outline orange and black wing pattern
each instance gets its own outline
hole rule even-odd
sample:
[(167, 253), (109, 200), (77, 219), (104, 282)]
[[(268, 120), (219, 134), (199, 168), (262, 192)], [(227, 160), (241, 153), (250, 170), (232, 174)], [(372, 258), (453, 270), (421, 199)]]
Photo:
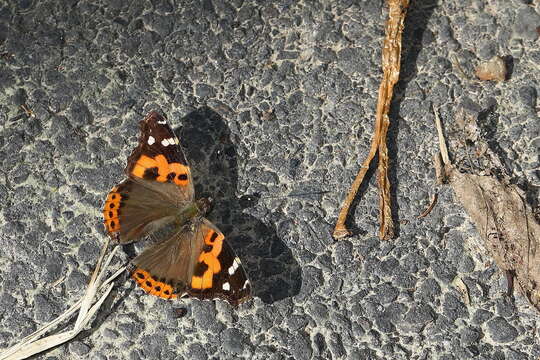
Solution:
[(251, 285), (241, 262), (225, 239), (224, 235), (215, 226), (205, 219), (196, 219), (193, 223), (185, 226), (181, 231), (169, 238), (149, 248), (133, 260), (134, 267), (131, 272), (131, 276), (143, 290), (150, 294), (167, 299), (188, 296), (204, 299), (220, 298), (226, 300), (232, 304), (237, 305), (251, 298)]
[(116, 186), (109, 192), (103, 210), (105, 228), (109, 235), (121, 243), (131, 242), (146, 235), (152, 230), (176, 213), (175, 209), (194, 200), (194, 188), (190, 169), (178, 139), (164, 117), (156, 112), (150, 112), (140, 123), (140, 130), (139, 143), (128, 158), (126, 170), (129, 179)]
[[(198, 202), (194, 202), (194, 187), (191, 172), (187, 161), (178, 139), (164, 117), (156, 112), (150, 112), (140, 123), (140, 132), (139, 143), (128, 158), (126, 170), (128, 179), (113, 188), (108, 195), (104, 206), (103, 213), (106, 230), (116, 241), (123, 244), (137, 240), (168, 223), (174, 223), (175, 229), (172, 235), (158, 242), (144, 251), (132, 261), (131, 275), (138, 285), (148, 293), (162, 298), (171, 299), (183, 296), (190, 296), (202, 299), (222, 298), (236, 306), (251, 297), (251, 285), (239, 259), (225, 240), (225, 236), (216, 227), (203, 217), (206, 209), (199, 207)], [(179, 220), (179, 214), (186, 209), (193, 209), (188, 218)]]
[(207, 299), (220, 298), (226, 300), (235, 306), (251, 298), (251, 284), (240, 260), (226, 240), (224, 234), (214, 225), (206, 219), (203, 219), (199, 229), (200, 239), (199, 241), (203, 243), (202, 251), (199, 255), (191, 277), (191, 283), (187, 290), (188, 295), (202, 299)]
[(140, 136), (138, 145), (129, 157), (126, 169), (127, 176), (136, 180), (140, 179), (162, 183), (169, 183), (177, 185), (181, 192), (182, 200), (189, 201), (193, 200), (194, 194), (193, 182), (190, 169), (184, 153), (181, 147), (179, 140), (163, 116), (156, 112), (150, 112), (140, 123)]

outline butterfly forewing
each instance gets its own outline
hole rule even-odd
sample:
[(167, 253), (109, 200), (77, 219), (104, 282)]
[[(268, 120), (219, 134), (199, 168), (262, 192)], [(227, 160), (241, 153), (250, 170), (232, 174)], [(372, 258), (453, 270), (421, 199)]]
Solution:
[(157, 192), (152, 189), (130, 179), (128, 179), (123, 182), (112, 189), (106, 200), (103, 211), (106, 229), (111, 236), (120, 243), (126, 243), (134, 241), (150, 233), (164, 224), (173, 220), (175, 215), (178, 211), (175, 203), (163, 192)]
[(143, 121), (140, 122), (140, 136), (138, 145), (129, 157), (126, 172), (128, 176), (134, 179), (142, 179), (159, 183), (168, 183), (175, 184), (181, 190), (179, 196), (181, 200), (190, 201), (194, 199), (194, 187), (191, 172), (189, 166), (178, 139), (164, 117), (156, 112), (150, 112)]

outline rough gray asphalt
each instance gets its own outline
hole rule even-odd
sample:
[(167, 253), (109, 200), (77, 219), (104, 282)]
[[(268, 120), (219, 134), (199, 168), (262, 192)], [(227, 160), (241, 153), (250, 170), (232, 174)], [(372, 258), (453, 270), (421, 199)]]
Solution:
[[(188, 300), (169, 302), (145, 295), (124, 278), (90, 329), (71, 342), (35, 357), (41, 359), (244, 359), (539, 359), (540, 315), (519, 295), (513, 300), (504, 296), (507, 281), (478, 244), (479, 236), (447, 186), (435, 186), (431, 157), (438, 149), (431, 104), (439, 108), (448, 136), (460, 138), (454, 117), (459, 108), (478, 118), (481, 134), (503, 160), (511, 177), (527, 189), (528, 202), (537, 205), (540, 185), (538, 95), (540, 85), (539, 2), (523, 0), (465, 1), (412, 1), (404, 37), (403, 69), (392, 110), (390, 145), (397, 221), (403, 221), (396, 241), (378, 241), (378, 199), (373, 175), (353, 216), (357, 236), (335, 242), (330, 235), (342, 200), (369, 148), (379, 80), (382, 36), (387, 12), (381, 1), (240, 1), (45, 1), (25, 0), (0, 4), (0, 347), (6, 347), (58, 315), (81, 296), (105, 236), (100, 211), (108, 190), (122, 179), (127, 156), (136, 143), (139, 119), (152, 108), (166, 113), (183, 142), (196, 174), (197, 192), (218, 199), (211, 217), (228, 237), (246, 266), (254, 285), (254, 300), (235, 309), (223, 302)], [(504, 56), (511, 68), (510, 81), (498, 83), (468, 81), (454, 64), (456, 58), (463, 72), (472, 76), (476, 64), (495, 55)], [(428, 218), (417, 220), (434, 192), (439, 192), (439, 202)], [(451, 281), (462, 278), (469, 288), (471, 301), (468, 305)], [(145, 244), (135, 245), (121, 251), (117, 264), (134, 256)], [(26, 104), (36, 116), (28, 117), (19, 105)], [(259, 192), (258, 202), (246, 197)]]

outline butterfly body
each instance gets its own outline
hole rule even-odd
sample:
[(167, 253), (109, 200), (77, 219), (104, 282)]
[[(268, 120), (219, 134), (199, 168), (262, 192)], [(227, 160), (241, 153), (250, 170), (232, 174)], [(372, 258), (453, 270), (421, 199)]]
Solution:
[(190, 168), (177, 138), (163, 116), (151, 111), (140, 124), (141, 132), (138, 145), (129, 157), (126, 172), (129, 178), (112, 189), (106, 200), (103, 212), (106, 230), (113, 239), (122, 244), (136, 241), (168, 224), (174, 229), (164, 238), (144, 251), (132, 261), (131, 276), (147, 293), (169, 299), (185, 296), (191, 296), (203, 299), (222, 298), (236, 305), (250, 298), (251, 286), (239, 259), (225, 240), (223, 233), (205, 217), (211, 206), (211, 198), (194, 199), (194, 188)]
[(211, 198), (201, 198), (191, 203), (187, 203), (182, 208), (178, 208), (174, 216), (173, 217), (173, 221), (176, 226), (182, 226), (190, 222), (197, 222), (209, 212), (211, 205)]

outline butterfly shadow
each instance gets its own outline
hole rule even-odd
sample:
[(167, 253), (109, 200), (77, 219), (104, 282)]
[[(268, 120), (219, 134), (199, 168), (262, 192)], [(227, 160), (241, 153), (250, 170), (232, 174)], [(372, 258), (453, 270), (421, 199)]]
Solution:
[[(208, 107), (203, 107), (188, 114), (180, 121), (181, 127), (175, 129), (188, 158), (194, 179), (196, 197), (211, 197), (214, 201), (213, 211), (207, 216), (225, 235), (227, 240), (241, 260), (253, 286), (253, 296), (259, 298), (266, 303), (272, 303), (298, 294), (301, 286), (301, 270), (291, 251), (278, 237), (274, 226), (265, 224), (250, 214), (250, 205), (245, 196), (241, 198), (237, 196), (238, 172), (238, 155), (231, 138), (231, 131), (220, 115)], [(178, 122), (169, 116), (169, 120), (172, 125)], [(250, 200), (255, 200), (257, 196), (253, 195)]]

